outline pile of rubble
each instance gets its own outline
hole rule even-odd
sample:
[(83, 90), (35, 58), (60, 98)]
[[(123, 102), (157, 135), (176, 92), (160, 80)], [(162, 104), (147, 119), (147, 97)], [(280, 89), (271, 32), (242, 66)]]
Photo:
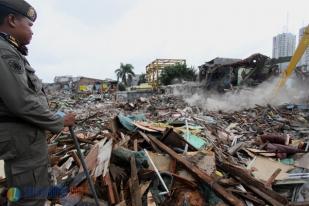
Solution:
[[(51, 106), (55, 111), (76, 112), (78, 120), (74, 129), (85, 156), (85, 161), (95, 185), (101, 205), (137, 206), (168, 205), (189, 205), (193, 206), (214, 205), (309, 205), (309, 126), (309, 105), (284, 105), (280, 107), (266, 106), (257, 106), (251, 109), (230, 113), (215, 111), (203, 111), (197, 107), (190, 107), (179, 97), (168, 95), (160, 95), (149, 98), (140, 98), (132, 103), (122, 103), (86, 97), (71, 98), (67, 96), (51, 98)], [(51, 180), (53, 186), (50, 191), (49, 199), (51, 204), (70, 205), (92, 205), (94, 201), (68, 129), (64, 129), (60, 134), (48, 135)]]

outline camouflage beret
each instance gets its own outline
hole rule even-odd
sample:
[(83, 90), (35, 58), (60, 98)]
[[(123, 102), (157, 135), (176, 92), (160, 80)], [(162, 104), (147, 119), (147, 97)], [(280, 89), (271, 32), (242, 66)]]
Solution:
[(34, 22), (36, 20), (37, 16), (37, 14), (35, 10), (30, 4), (23, 0), (0, 0), (0, 7), (5, 7), (12, 10), (13, 11), (26, 17), (32, 21)]

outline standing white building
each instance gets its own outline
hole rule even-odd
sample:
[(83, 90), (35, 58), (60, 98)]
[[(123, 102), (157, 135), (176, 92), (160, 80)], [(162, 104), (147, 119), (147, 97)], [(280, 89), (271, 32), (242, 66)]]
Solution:
[[(296, 35), (295, 35), (291, 33), (284, 33), (280, 34), (276, 35), (278, 36), (273, 37), (273, 48), (272, 57), (275, 58), (283, 57), (292, 56), (295, 50), (296, 40)], [(286, 68), (288, 65), (288, 63), (281, 63), (280, 65), (279, 63), (279, 68), (282, 70)]]
[[(298, 65), (299, 66), (301, 66), (303, 70), (309, 71), (309, 48), (307, 48), (307, 49), (303, 55)], [(299, 32), (299, 43), (302, 37), (303, 37), (304, 33), (306, 27), (304, 27), (300, 29)]]

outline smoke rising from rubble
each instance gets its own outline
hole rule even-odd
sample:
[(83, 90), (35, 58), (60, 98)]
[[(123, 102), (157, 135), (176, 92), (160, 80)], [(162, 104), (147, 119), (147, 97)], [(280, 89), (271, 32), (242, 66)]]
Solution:
[(268, 104), (276, 106), (281, 105), (287, 103), (299, 103), (306, 97), (308, 97), (309, 91), (309, 87), (305, 86), (295, 79), (291, 79), (287, 81), (286, 87), (281, 90), (277, 96), (273, 95), (276, 93), (274, 91), (278, 83), (279, 78), (274, 78), (274, 79), (264, 82), (257, 87), (253, 88), (249, 88), (249, 87), (241, 89), (237, 92), (233, 91), (230, 91), (224, 94), (213, 93), (205, 91), (200, 90), (195, 93), (188, 92), (184, 92), (184, 90), (176, 89), (176, 87), (173, 91), (174, 95), (181, 95), (190, 106), (197, 106), (205, 111), (216, 111), (221, 110), (227, 112), (238, 111), (244, 109), (252, 108), (258, 105), (264, 106)]

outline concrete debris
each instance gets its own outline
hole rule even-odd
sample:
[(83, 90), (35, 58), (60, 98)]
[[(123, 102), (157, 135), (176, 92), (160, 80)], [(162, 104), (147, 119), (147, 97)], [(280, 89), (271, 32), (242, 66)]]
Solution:
[[(305, 205), (309, 201), (305, 191), (308, 191), (309, 177), (308, 153), (309, 147), (309, 105), (256, 106), (252, 108), (234, 112), (204, 111), (197, 107), (191, 107), (179, 96), (160, 94), (149, 97), (138, 97), (129, 102), (115, 101), (115, 97), (95, 96), (91, 94), (64, 92), (57, 92), (49, 96), (51, 108), (55, 111), (69, 112), (73, 111), (77, 113), (77, 123), (74, 129), (84, 154), (86, 163), (93, 180), (102, 205), (144, 206), (149, 205), (192, 205), (196, 206), (213, 205), (273, 205), (277, 206), (290, 205)], [(51, 184), (49, 199), (51, 204), (68, 205), (93, 205), (94, 202), (68, 129), (66, 128), (58, 134), (48, 134)], [(257, 58), (265, 63), (272, 61), (261, 55), (257, 55), (244, 60), (234, 61), (227, 67), (252, 66), (252, 59)], [(5, 177), (0, 177), (0, 193), (6, 194)], [(1, 205), (5, 204), (5, 195), (0, 200)]]
[(233, 87), (242, 86), (256, 86), (266, 80), (275, 75), (279, 75), (279, 70), (278, 63), (286, 62), (290, 61), (291, 57), (282, 58), (278, 59), (272, 59), (264, 55), (258, 53), (252, 55), (247, 58), (242, 60), (238, 59), (218, 58), (212, 60), (199, 67), (199, 73), (200, 81), (204, 81), (206, 90), (215, 90), (219, 92), (223, 92), (227, 89), (233, 89)]

